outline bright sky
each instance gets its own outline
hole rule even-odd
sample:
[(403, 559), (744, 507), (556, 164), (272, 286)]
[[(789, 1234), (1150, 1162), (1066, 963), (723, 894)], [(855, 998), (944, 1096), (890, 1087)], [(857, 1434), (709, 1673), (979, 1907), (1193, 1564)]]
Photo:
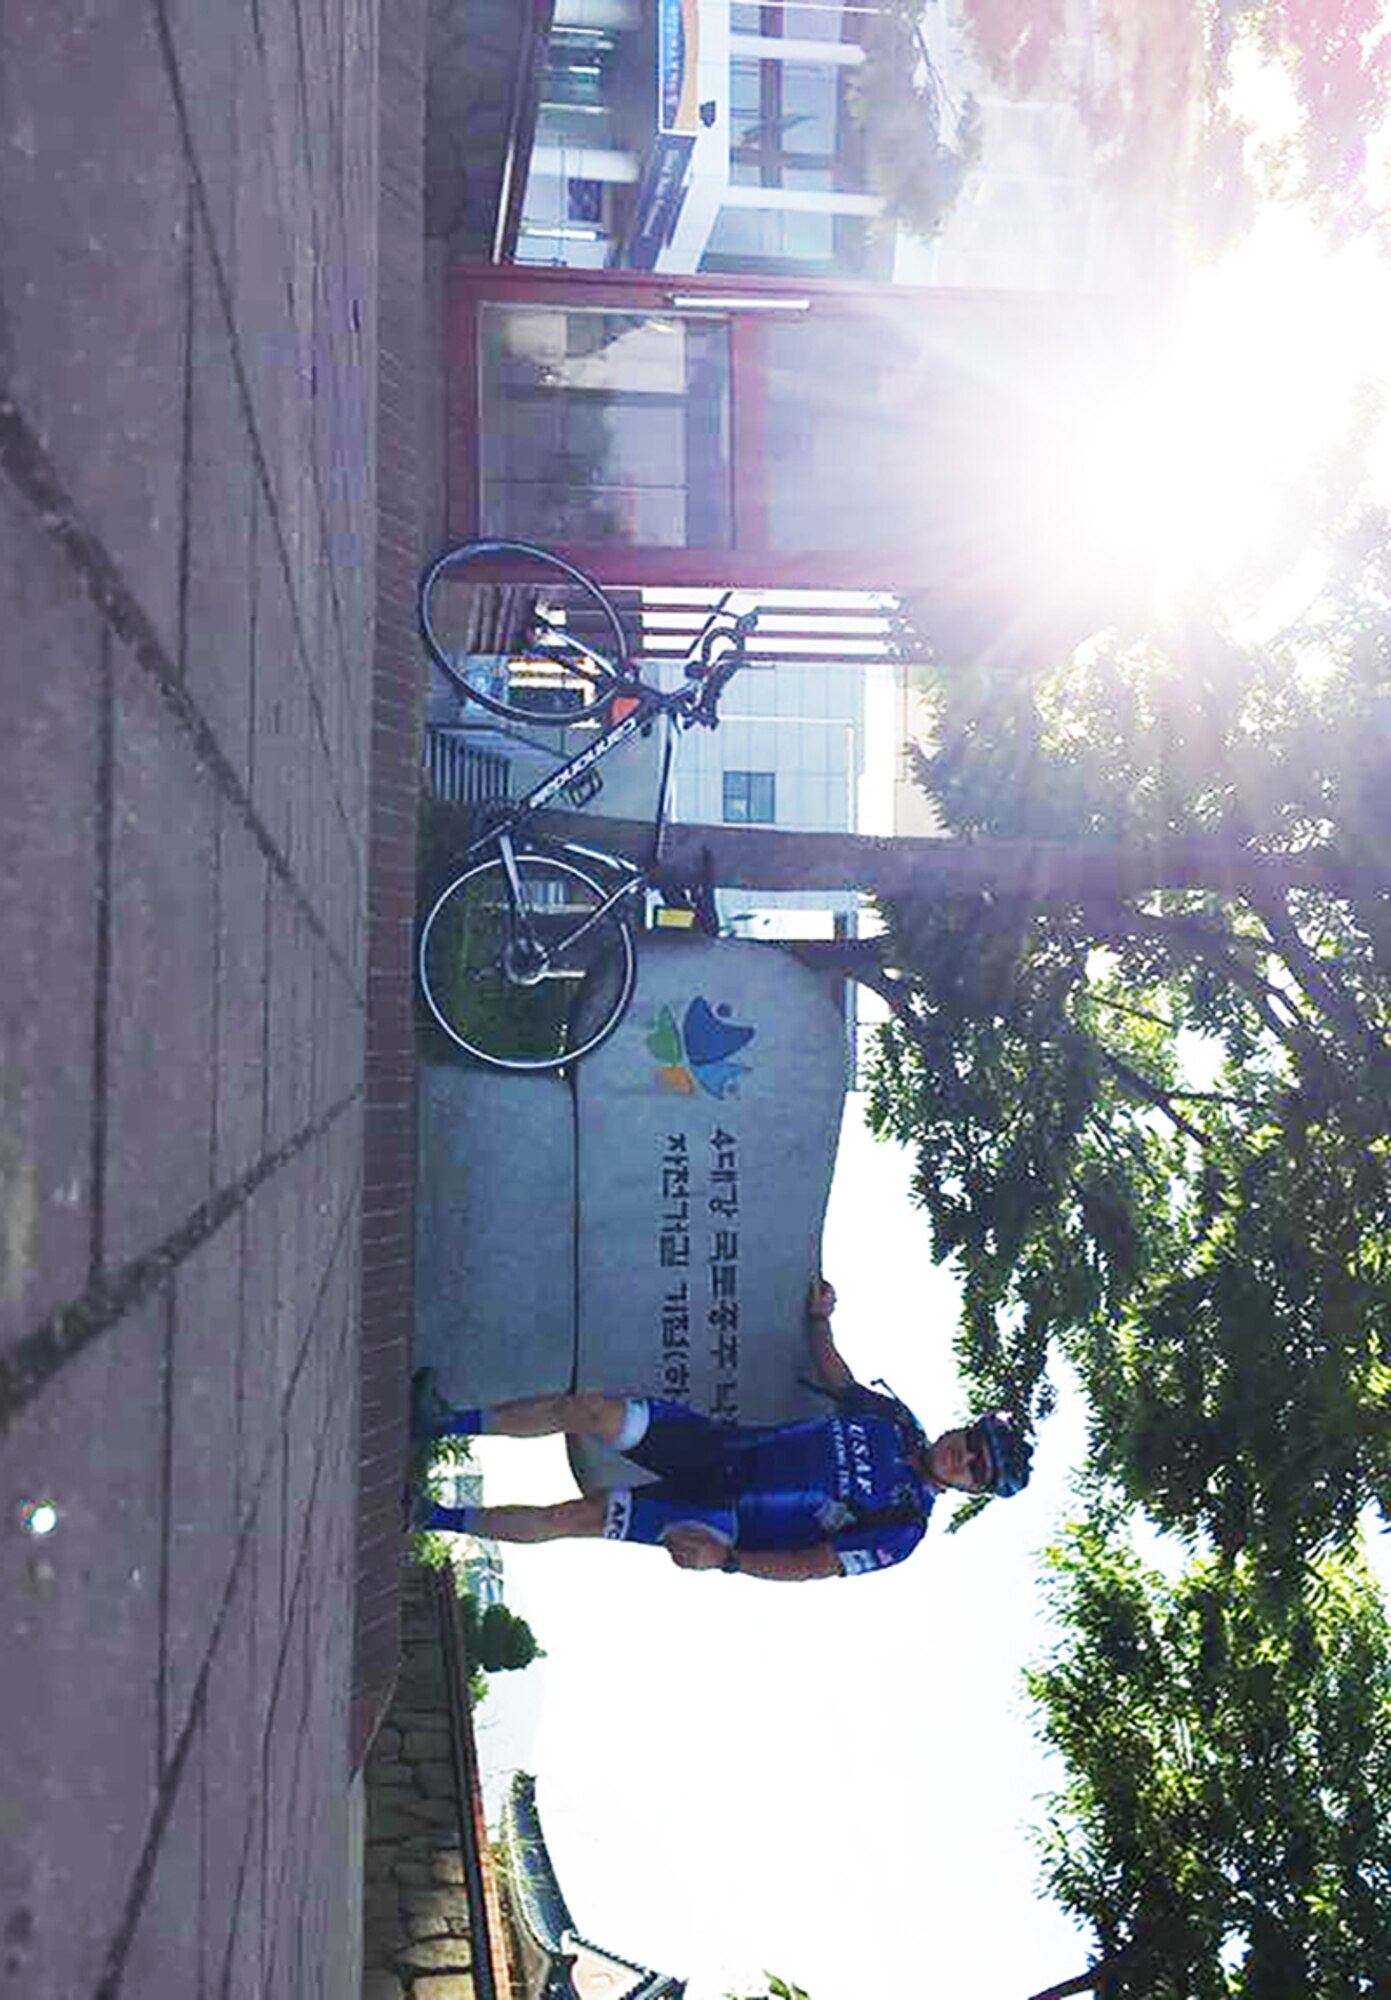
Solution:
[[(994, 1506), (956, 1538), (941, 1532), (952, 1503), (943, 1502), (911, 1560), (880, 1576), (791, 1587), (676, 1570), (661, 1553), (593, 1544), (505, 1550), (507, 1602), (531, 1622), (548, 1657), (522, 1674), (497, 1676), (478, 1717), (480, 1752), (490, 1773), (532, 1769), (551, 1856), (578, 1927), (619, 1952), (691, 1978), (692, 2000), (754, 1990), (764, 1967), (801, 1981), (815, 2000), (854, 2000), (902, 1989), (902, 1968), (928, 1945), (944, 1992), (962, 1991), (983, 1935), (992, 1938), (992, 1992), (1024, 1995), (1081, 1967), (1085, 1956), (1068, 1920), (1035, 1900), (1035, 1866), (1021, 1830), (1044, 1779), (1017, 1682), (1031, 1635), (1032, 1558), (1065, 1504), (1068, 1469), (1081, 1452), (1077, 1423), (1061, 1412), (1047, 1428), (1027, 1497)], [(870, 1139), (850, 1098), (825, 1236), (825, 1267), (838, 1286), (837, 1338), (861, 1378), (882, 1374), (934, 1432), (962, 1415), (950, 1350), (956, 1288), (928, 1259), (925, 1223), (907, 1202), (908, 1155)], [(489, 1500), (559, 1497), (573, 1489), (561, 1447), (484, 1439), (478, 1451)]]
[(1047, 440), (1053, 466), (1065, 451), (1067, 471), (1055, 477), (1057, 546), (1045, 553), (1053, 571), (1121, 562), (1138, 546), (1151, 557), (1159, 613), (1207, 584), (1252, 614), (1278, 578), (1284, 581), (1268, 611), (1277, 618), (1297, 615), (1319, 579), (1308, 554), (1309, 524), (1357, 461), (1339, 452), (1354, 439), (1377, 491), (1391, 493), (1391, 269), (1366, 239), (1330, 251), (1304, 216), (1273, 210), (1222, 265), (1196, 275), (1145, 379), (1090, 380), (1085, 408), (1061, 410)]
[[(1297, 614), (1318, 579), (1309, 545), (1309, 522), (1338, 484), (1340, 449), (1354, 442), (1378, 497), (1391, 502), (1391, 262), (1373, 233), (1335, 247), (1300, 205), (1267, 200), (1251, 230), (1215, 266), (1194, 269), (1143, 378), (1087, 376), (1083, 405), (1060, 406), (1048, 450), (1057, 546), (1044, 554), (1055, 569), (1121, 561), (1138, 546), (1151, 558), (1160, 613), (1205, 583), (1275, 620)], [(1234, 61), (1234, 106), (1255, 129), (1247, 153), (1259, 186), (1280, 187), (1286, 149), (1302, 119), (1286, 70), (1247, 51)], [(1368, 197), (1385, 211), (1391, 199), (1390, 120), (1367, 143)]]

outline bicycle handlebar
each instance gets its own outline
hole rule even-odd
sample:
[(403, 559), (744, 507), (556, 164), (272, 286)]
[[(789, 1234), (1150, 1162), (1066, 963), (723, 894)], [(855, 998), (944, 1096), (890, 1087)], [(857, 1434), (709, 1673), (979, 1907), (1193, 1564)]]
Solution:
[[(747, 638), (758, 625), (759, 613), (756, 608), (737, 617), (731, 626), (709, 630), (701, 645), (702, 664), (704, 669), (700, 697), (694, 711), (694, 718), (709, 727), (716, 727), (718, 702), (724, 688), (744, 663)], [(711, 660), (717, 644), (724, 648), (719, 658)]]

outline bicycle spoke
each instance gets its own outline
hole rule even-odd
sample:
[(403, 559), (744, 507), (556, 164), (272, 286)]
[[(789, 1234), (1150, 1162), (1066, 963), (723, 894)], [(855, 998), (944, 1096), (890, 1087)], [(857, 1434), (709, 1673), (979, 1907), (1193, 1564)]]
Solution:
[(630, 997), (636, 968), (631, 932), (602, 889), (579, 869), (558, 857), (509, 853), (507, 868), (500, 859), (479, 864), (453, 883), (437, 901), (423, 928), (419, 957), (421, 988), (434, 1020), (457, 1044), (485, 1061), (516, 1069), (559, 1068), (594, 1046), (614, 1027)]

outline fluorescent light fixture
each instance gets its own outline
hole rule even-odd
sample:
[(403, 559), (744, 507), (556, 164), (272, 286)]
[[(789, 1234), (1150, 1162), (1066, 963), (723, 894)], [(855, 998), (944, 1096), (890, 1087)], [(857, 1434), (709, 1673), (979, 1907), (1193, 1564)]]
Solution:
[(570, 224), (556, 225), (547, 225), (539, 223), (523, 223), (521, 234), (534, 238), (549, 238), (567, 241), (598, 242), (605, 240), (603, 229), (594, 226)]
[(799, 314), (809, 311), (811, 303), (810, 297), (783, 297), (729, 294), (678, 294), (669, 295), (668, 302), (675, 310), (742, 311), (789, 314)]

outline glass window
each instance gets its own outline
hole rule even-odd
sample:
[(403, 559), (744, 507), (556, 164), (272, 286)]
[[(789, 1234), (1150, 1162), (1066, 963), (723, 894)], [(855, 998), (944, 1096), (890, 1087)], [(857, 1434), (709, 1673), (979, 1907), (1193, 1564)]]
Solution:
[(811, 210), (781, 210), (725, 207), (719, 211), (707, 245), (710, 268), (721, 268), (713, 259), (726, 258), (740, 260), (745, 268), (754, 268), (753, 260), (774, 265), (831, 265), (835, 251), (835, 217)]
[(537, 114), (537, 142), (563, 150), (567, 147), (606, 147), (617, 143), (617, 129), (613, 111), (601, 106), (580, 106), (568, 103), (542, 105)]
[(530, 305), (486, 307), (482, 319), (482, 525), (485, 532), (575, 543), (605, 540), (666, 547), (726, 546), (731, 539), (728, 333), (724, 321)]
[(795, 152), (833, 152), (836, 147), (839, 68), (783, 62), (778, 66), (782, 73), (782, 129), (784, 138)]
[(867, 217), (831, 215), (814, 211), (788, 212), (726, 208), (719, 211), (699, 267), (705, 272), (764, 272), (779, 276), (869, 272), (888, 278), (893, 239), (890, 232), (872, 232)]
[(755, 60), (737, 58), (730, 65), (730, 105), (731, 119), (737, 138), (746, 124), (761, 117), (762, 64)]
[(863, 136), (849, 117), (844, 104), (845, 70), (839, 65), (736, 57), (731, 66), (731, 178), (772, 187), (792, 186), (865, 191)]
[[(855, 37), (846, 37), (844, 33), (845, 15), (843, 7), (820, 0), (815, 6), (784, 4), (780, 9), (782, 20), (782, 32), (786, 37), (804, 40), (829, 40), (837, 42)], [(859, 14), (856, 22), (862, 26), (866, 17)]]
[(618, 90), (622, 51), (618, 37), (597, 31), (554, 27), (551, 34), (542, 73), (540, 97), (543, 104), (565, 104), (589, 106), (612, 103)]
[[(621, 107), (632, 88), (635, 66), (634, 37), (593, 28), (559, 25), (551, 30), (540, 80), (536, 119), (536, 143), (547, 148), (605, 148), (621, 145)], [(530, 196), (527, 202), (527, 220), (535, 220)]]
[(775, 820), (775, 774), (771, 772), (728, 770), (723, 773), (723, 819), (727, 824), (772, 824)]
[(780, 4), (770, 4), (763, 0), (731, 0), (730, 25), (731, 32), (802, 40), (839, 42), (844, 39), (845, 9), (833, 0), (815, 0), (813, 5), (798, 5), (787, 0)]
[(886, 342), (870, 324), (827, 321), (770, 330), (771, 363), (767, 401), (767, 460), (770, 516), (776, 545), (796, 549), (873, 547), (912, 541), (911, 521), (920, 489), (933, 481), (931, 457), (922, 449), (932, 430), (924, 420), (932, 399), (932, 380), (914, 381), (907, 366), (900, 372)]
[(1036, 369), (1037, 329), (1005, 303), (996, 314), (980, 306), (966, 323), (953, 314), (921, 321), (858, 314), (767, 325), (768, 367), (764, 382), (766, 492), (771, 543), (781, 550), (930, 549), (938, 564), (971, 564), (1007, 505), (1017, 462), (1012, 451), (1027, 421), (1021, 405)]
[(604, 218), (604, 184), (598, 180), (572, 177), (566, 183), (567, 221), (602, 225)]

